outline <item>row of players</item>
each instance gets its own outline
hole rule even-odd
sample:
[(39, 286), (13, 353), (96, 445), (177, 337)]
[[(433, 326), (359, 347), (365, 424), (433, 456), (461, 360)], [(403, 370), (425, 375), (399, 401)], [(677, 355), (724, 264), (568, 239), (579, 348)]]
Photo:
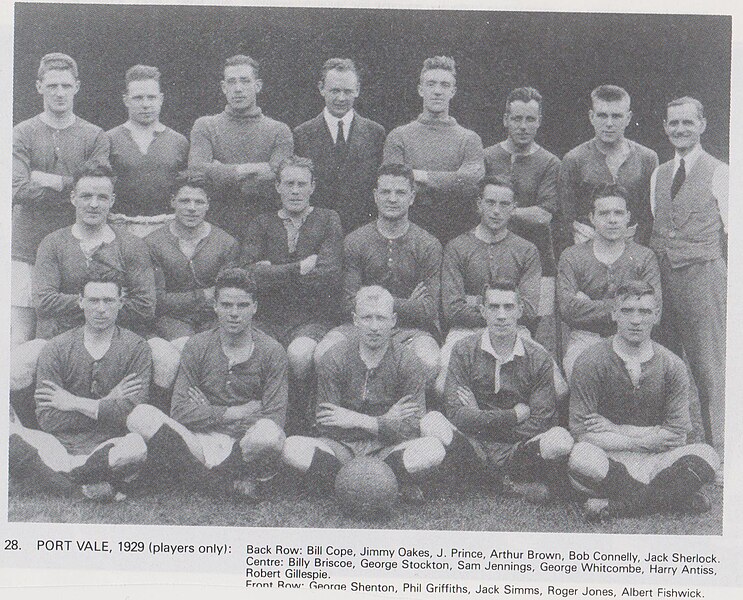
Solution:
[(160, 490), (171, 483), (224, 495), (227, 490), (254, 503), (263, 497), (263, 486), (283, 464), (301, 476), (309, 489), (328, 494), (342, 465), (357, 456), (374, 456), (386, 462), (396, 476), (405, 502), (424, 503), (429, 482), (445, 473), (498, 491), (506, 479), (529, 500), (544, 502), (569, 493), (570, 484), (584, 497), (587, 518), (618, 517), (656, 511), (704, 512), (711, 504), (700, 488), (713, 480), (720, 461), (711, 445), (685, 443), (690, 428), (689, 383), (682, 360), (649, 337), (659, 317), (659, 300), (648, 283), (634, 280), (617, 290), (612, 313), (618, 333), (579, 356), (573, 373), (569, 431), (556, 425), (557, 402), (551, 356), (541, 347), (518, 333), (518, 320), (524, 307), (515, 284), (499, 280), (484, 289), (479, 310), (487, 326), (455, 344), (445, 380), (445, 413), (425, 410), (426, 371), (412, 350), (394, 340), (395, 300), (382, 286), (362, 287), (355, 296), (354, 323), (358, 335), (331, 348), (317, 364), (318, 391), (314, 436), (284, 435), (288, 396), (287, 355), (279, 343), (253, 327), (257, 288), (248, 270), (231, 268), (221, 271), (215, 286), (215, 309), (220, 323), (214, 329), (192, 336), (186, 344), (173, 395), (171, 417), (147, 402), (152, 359), (145, 339), (115, 324), (124, 299), (119, 283), (95, 278), (85, 283), (79, 298), (86, 324), (52, 339), (40, 354), (35, 396), (41, 431), (24, 428), (11, 412), (9, 470), (11, 478), (48, 491), (70, 494), (80, 485), (87, 498), (124, 500), (126, 493)]

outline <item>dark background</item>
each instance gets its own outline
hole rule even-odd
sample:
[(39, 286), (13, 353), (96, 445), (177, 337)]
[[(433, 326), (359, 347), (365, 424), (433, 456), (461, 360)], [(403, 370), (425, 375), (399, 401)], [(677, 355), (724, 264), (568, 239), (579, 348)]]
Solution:
[(258, 101), (264, 113), (293, 127), (319, 113), (323, 104), (316, 88), (319, 68), (328, 57), (352, 57), (362, 69), (362, 90), (356, 106), (360, 113), (383, 124), (387, 130), (416, 118), (422, 106), (415, 87), (424, 58), (442, 54), (454, 56), (458, 70), (458, 90), (450, 111), (461, 124), (479, 133), (486, 147), (504, 138), (501, 116), (506, 95), (515, 86), (532, 85), (545, 97), (543, 125), (537, 140), (559, 156), (594, 135), (587, 117), (590, 90), (602, 83), (620, 84), (631, 94), (634, 117), (626, 136), (658, 151), (662, 161), (672, 156), (661, 126), (667, 100), (689, 94), (704, 102), (708, 124), (704, 144), (711, 153), (728, 161), (730, 86), (731, 17), (725, 16), (692, 16), (343, 9), (153, 6), (58, 5), (18, 3), (15, 14), (14, 124), (38, 113), (43, 106), (34, 86), (39, 59), (47, 52), (62, 51), (78, 61), (82, 86), (76, 98), (75, 113), (107, 130), (127, 119), (121, 99), (125, 69), (137, 63), (159, 66), (163, 74), (162, 86), (166, 96), (161, 121), (188, 136), (196, 117), (221, 112), (225, 103), (219, 87), (223, 59), (241, 52), (259, 59), (264, 87)]

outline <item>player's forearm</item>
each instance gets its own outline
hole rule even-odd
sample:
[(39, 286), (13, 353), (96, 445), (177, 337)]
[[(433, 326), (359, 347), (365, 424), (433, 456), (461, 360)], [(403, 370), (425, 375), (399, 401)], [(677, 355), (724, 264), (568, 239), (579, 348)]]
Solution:
[(644, 451), (647, 449), (640, 439), (619, 433), (609, 432), (593, 433), (589, 431), (578, 436), (579, 441), (590, 443), (598, 447), (608, 451)]
[(552, 214), (543, 208), (536, 206), (529, 207), (523, 207), (515, 208), (512, 214), (512, 218), (527, 223), (537, 225), (548, 225), (552, 219)]

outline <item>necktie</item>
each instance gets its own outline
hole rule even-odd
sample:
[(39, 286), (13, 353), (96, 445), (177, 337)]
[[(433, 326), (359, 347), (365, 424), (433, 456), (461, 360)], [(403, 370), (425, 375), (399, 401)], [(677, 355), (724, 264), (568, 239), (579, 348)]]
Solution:
[(344, 132), (343, 121), (339, 119), (335, 146), (336, 151), (340, 153), (345, 153), (346, 147), (346, 142)]
[(673, 179), (671, 189), (671, 194), (672, 200), (676, 196), (681, 187), (685, 180), (686, 173), (685, 172), (685, 168), (684, 159), (681, 159), (680, 162), (679, 167), (676, 172)]

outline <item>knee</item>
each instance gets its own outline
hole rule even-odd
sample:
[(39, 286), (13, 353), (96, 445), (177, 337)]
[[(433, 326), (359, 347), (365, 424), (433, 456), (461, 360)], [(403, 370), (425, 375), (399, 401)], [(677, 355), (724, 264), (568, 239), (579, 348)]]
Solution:
[(608, 458), (603, 450), (587, 442), (579, 442), (574, 444), (569, 457), (569, 470), (575, 473), (598, 481), (604, 478), (608, 469)]
[(428, 336), (422, 336), (412, 341), (412, 348), (422, 363), (427, 373), (438, 373), (440, 357), (440, 350), (438, 345), (434, 339)]
[(48, 344), (48, 340), (40, 339), (35, 339), (24, 343), (14, 348), (10, 356), (10, 390), (15, 391), (23, 389), (32, 385), (36, 372), (39, 355), (44, 347)]
[(315, 363), (317, 363), (328, 350), (347, 338), (344, 334), (337, 332), (330, 332), (317, 344), (313, 356)]
[(144, 462), (147, 456), (147, 447), (145, 441), (142, 436), (136, 433), (130, 433), (116, 442), (109, 452), (109, 464), (111, 468), (115, 469), (134, 464), (139, 464)]
[(302, 472), (306, 472), (310, 468), (315, 450), (316, 444), (313, 438), (302, 436), (291, 436), (285, 440), (282, 451), (282, 461), (289, 466), (294, 468)]
[(289, 345), (287, 349), (287, 354), (290, 368), (293, 374), (300, 376), (306, 375), (312, 364), (313, 356), (318, 345), (316, 341), (308, 337), (300, 337), (293, 340)]
[(190, 336), (181, 336), (169, 342), (178, 352), (182, 353), (184, 347), (186, 343), (190, 338)]
[(151, 338), (148, 342), (152, 351), (153, 365), (153, 382), (159, 387), (166, 389), (170, 389), (174, 384), (180, 362), (180, 352), (169, 342), (161, 338)]
[(573, 449), (574, 441), (570, 433), (565, 429), (561, 427), (554, 427), (544, 433), (540, 440), (540, 455), (546, 460), (553, 460), (568, 457)]
[(126, 422), (128, 430), (139, 435), (148, 441), (168, 419), (166, 415), (156, 407), (146, 404), (141, 404), (134, 407), (128, 416)]
[(269, 419), (264, 418), (256, 422), (246, 433), (240, 442), (244, 457), (249, 454), (268, 452), (274, 452), (280, 455), (286, 439), (286, 436), (282, 428)]
[(420, 432), (422, 437), (432, 437), (438, 439), (443, 445), (449, 445), (453, 438), (454, 427), (446, 418), (443, 414), (437, 411), (430, 411), (420, 420)]
[(424, 437), (412, 441), (404, 450), (403, 455), (403, 463), (407, 471), (412, 474), (430, 469), (439, 465), (443, 462), (446, 452), (444, 447), (441, 441), (434, 437)]

